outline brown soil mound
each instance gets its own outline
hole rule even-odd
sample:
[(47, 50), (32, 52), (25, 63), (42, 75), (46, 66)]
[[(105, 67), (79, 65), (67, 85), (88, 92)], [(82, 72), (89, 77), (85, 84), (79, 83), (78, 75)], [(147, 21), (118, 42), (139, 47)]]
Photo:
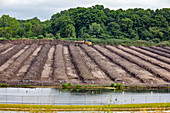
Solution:
[(92, 46), (83, 45), (76, 46), (70, 41), (56, 40), (58, 39), (50, 40), (43, 39), (41, 40), (34, 40), (20, 40), (0, 41), (0, 83), (13, 84), (13, 85), (18, 84), (45, 85), (57, 85), (70, 82), (74, 84), (89, 85), (109, 85), (112, 83), (121, 83), (126, 86), (136, 86), (140, 85), (145, 86), (166, 86), (170, 85), (170, 70), (169, 47), (136, 47), (132, 46), (128, 47), (122, 46), (100, 46), (96, 45)]

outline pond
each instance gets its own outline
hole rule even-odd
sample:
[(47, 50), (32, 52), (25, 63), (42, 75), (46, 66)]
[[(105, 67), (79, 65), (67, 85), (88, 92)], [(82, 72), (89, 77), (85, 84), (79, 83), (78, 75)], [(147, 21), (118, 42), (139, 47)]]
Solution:
[(100, 89), (92, 90), (83, 89), (79, 90), (75, 89), (67, 90), (62, 90), (54, 88), (0, 88), (0, 103), (17, 104), (38, 104), (47, 105), (45, 104), (54, 105), (95, 105), (116, 104), (127, 104), (148, 103), (159, 103), (170, 102), (170, 89), (166, 89), (148, 90), (128, 90), (124, 91), (108, 90), (104, 90)]

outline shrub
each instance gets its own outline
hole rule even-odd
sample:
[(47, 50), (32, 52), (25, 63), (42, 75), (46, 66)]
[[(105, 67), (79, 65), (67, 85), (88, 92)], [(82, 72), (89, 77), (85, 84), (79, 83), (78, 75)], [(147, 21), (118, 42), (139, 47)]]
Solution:
[(55, 36), (51, 33), (47, 34), (46, 33), (46, 37), (51, 38)]
[(157, 43), (161, 42), (160, 41), (160, 39), (159, 38), (155, 38), (151, 40), (154, 42)]
[(0, 87), (9, 87), (9, 85), (7, 84), (0, 84)]
[(67, 88), (68, 85), (64, 83), (62, 85), (63, 88)]
[(7, 33), (6, 35), (6, 39), (8, 39), (12, 38), (11, 34)]
[(109, 86), (114, 87), (116, 85), (113, 83)]
[(56, 33), (56, 37), (55, 35), (56, 39), (61, 39), (61, 37), (60, 33)]
[(16, 35), (15, 38), (19, 39), (21, 37), (18, 35)]
[(73, 86), (73, 84), (72, 83), (68, 83), (68, 86)]
[(119, 83), (117, 85), (116, 83), (116, 88), (121, 89), (123, 88), (123, 84)]
[(100, 35), (99, 34), (99, 38), (104, 39), (110, 39), (111, 37), (109, 34), (103, 33)]
[(38, 39), (38, 37), (31, 37), (31, 39)]
[(82, 37), (82, 38), (86, 39), (91, 37), (90, 36), (88, 33), (84, 33)]
[(81, 87), (81, 85), (79, 84), (77, 84), (76, 87)]
[(43, 35), (39, 35), (38, 38), (39, 39), (43, 39), (45, 37)]

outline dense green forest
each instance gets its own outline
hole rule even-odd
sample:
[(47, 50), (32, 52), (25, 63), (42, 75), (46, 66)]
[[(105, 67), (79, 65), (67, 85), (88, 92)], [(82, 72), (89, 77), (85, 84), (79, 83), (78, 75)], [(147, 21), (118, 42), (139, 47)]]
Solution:
[(51, 19), (42, 22), (36, 17), (26, 20), (18, 20), (8, 15), (3, 15), (0, 19), (0, 37), (4, 39), (8, 39), (15, 38), (15, 39), (22, 38), (31, 38), (35, 39), (36, 38), (40, 39), (44, 38), (69, 39), (74, 39), (78, 38), (85, 39), (102, 39), (107, 40), (111, 39), (140, 40), (144, 40), (152, 42), (169, 41), (170, 39), (170, 8), (166, 8), (153, 10), (149, 9), (145, 10), (141, 8), (137, 8), (124, 10), (120, 9), (116, 10), (111, 10), (108, 8), (106, 8), (102, 5), (97, 5), (87, 8), (81, 7), (73, 8), (66, 10), (62, 11), (51, 16)]

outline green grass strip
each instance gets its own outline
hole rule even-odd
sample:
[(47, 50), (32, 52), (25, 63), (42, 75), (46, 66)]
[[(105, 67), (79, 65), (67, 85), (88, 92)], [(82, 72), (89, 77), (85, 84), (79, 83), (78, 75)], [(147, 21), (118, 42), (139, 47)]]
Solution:
[(170, 110), (170, 103), (151, 103), (147, 104), (132, 104), (116, 105), (36, 105), (20, 104), (0, 104), (0, 110), (11, 111), (139, 111), (144, 110), (142, 111), (157, 110)]

